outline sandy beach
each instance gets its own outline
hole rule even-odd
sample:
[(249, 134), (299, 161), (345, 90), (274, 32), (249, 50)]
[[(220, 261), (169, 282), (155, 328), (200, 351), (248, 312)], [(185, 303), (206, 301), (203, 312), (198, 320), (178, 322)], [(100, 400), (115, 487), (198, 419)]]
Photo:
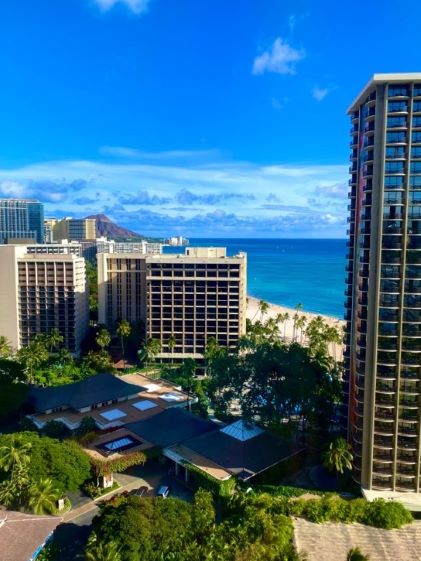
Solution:
[[(292, 341), (294, 334), (294, 322), (293, 317), (296, 312), (295, 308), (290, 308), (274, 304), (268, 302), (269, 308), (267, 312), (263, 315), (263, 322), (269, 318), (276, 318), (278, 314), (288, 314), (289, 318), (284, 323), (280, 322), (280, 336), (288, 341)], [(345, 321), (334, 317), (303, 311), (298, 312), (298, 315), (306, 318), (306, 324), (314, 318), (321, 315), (328, 325), (340, 328), (345, 325)], [(261, 313), (259, 309), (259, 299), (248, 295), (247, 314), (247, 318), (253, 321), (257, 321), (262, 319)], [(332, 355), (336, 355), (336, 359), (340, 359), (342, 352), (342, 346), (333, 345)], [(304, 337), (298, 328), (296, 335), (298, 342), (305, 342)]]

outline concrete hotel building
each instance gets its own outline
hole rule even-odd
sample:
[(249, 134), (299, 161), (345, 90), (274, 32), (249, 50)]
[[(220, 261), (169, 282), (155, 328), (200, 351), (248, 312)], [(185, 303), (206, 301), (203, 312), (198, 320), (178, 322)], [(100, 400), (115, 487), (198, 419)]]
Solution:
[(351, 119), (351, 150), (348, 261), (347, 274), (345, 380), (348, 433), (352, 445), (354, 477), (361, 483), (363, 490), (395, 492), (410, 491), (419, 493), (421, 486), (421, 271), (421, 73), (411, 74), (379, 74), (374, 76), (349, 108)]
[(88, 302), (85, 275), (85, 263), (83, 258), (70, 253), (60, 254), (28, 253), (25, 245), (2, 245), (0, 249), (0, 334), (7, 337), (16, 350), (29, 344), (36, 334), (49, 332), (56, 327), (64, 337), (64, 344), (72, 353), (77, 353), (88, 329)]
[[(242, 253), (232, 257), (226, 257), (226, 248), (186, 248), (184, 255), (103, 254), (98, 254), (99, 312), (99, 322), (111, 327), (122, 318), (132, 322), (140, 320), (145, 323), (146, 337), (161, 341), (161, 352), (157, 357), (164, 361), (189, 357), (202, 359), (209, 338), (213, 337), (224, 347), (233, 348), (237, 345), (239, 337), (245, 333), (246, 321), (246, 255)], [(168, 346), (169, 337), (174, 337), (176, 341), (174, 348)]]
[(24, 243), (26, 242), (39, 243), (44, 243), (44, 217), (43, 204), (37, 201), (29, 199), (0, 199), (0, 244), (9, 243)]
[(53, 241), (59, 241), (66, 240), (70, 241), (93, 240), (96, 238), (96, 219), (81, 219), (66, 218), (57, 221), (53, 219), (46, 221), (46, 226), (53, 229), (52, 230)]

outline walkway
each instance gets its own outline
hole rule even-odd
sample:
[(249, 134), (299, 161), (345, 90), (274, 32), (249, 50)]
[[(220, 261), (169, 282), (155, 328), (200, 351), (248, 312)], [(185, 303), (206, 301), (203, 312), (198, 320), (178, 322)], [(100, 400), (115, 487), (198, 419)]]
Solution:
[(125, 491), (129, 492), (143, 485), (144, 485), (151, 489), (147, 482), (137, 477), (125, 474), (118, 474), (115, 480), (122, 486), (119, 488), (114, 490), (109, 493), (88, 502), (71, 510), (63, 516), (63, 522), (67, 523), (94, 510), (98, 510), (98, 505), (101, 501), (110, 499), (112, 497)]

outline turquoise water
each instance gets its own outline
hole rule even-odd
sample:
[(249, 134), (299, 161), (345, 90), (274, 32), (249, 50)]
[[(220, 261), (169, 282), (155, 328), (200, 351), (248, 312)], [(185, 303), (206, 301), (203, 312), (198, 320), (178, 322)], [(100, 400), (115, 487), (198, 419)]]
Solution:
[[(248, 294), (269, 302), (293, 308), (299, 303), (303, 304), (304, 310), (337, 317), (343, 317), (346, 240), (264, 239), (190, 239), (190, 246), (226, 246), (229, 256), (243, 250), (248, 255)], [(165, 252), (179, 252), (181, 248), (165, 248)]]

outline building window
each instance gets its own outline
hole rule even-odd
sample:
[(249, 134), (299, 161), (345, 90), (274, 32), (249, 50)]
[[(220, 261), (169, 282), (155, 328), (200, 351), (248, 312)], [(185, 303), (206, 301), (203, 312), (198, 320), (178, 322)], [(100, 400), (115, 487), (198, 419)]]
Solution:
[(386, 162), (385, 167), (385, 173), (404, 173), (404, 167), (405, 163), (403, 162)]
[(389, 128), (404, 127), (406, 126), (406, 117), (404, 116), (400, 116), (398, 117), (388, 117), (387, 120), (387, 127)]
[(402, 85), (392, 85), (394, 86), (389, 86), (388, 91), (388, 97), (408, 96), (409, 92), (408, 86)]
[(394, 132), (388, 132), (386, 135), (386, 140), (387, 144), (392, 144), (396, 142), (406, 142), (406, 132), (404, 131), (399, 131)]

